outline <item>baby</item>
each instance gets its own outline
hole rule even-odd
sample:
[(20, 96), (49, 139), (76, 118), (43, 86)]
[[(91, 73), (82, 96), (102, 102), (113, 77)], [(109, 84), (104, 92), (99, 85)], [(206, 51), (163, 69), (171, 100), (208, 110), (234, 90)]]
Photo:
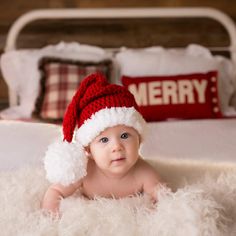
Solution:
[[(134, 195), (140, 193), (147, 193), (153, 201), (157, 202), (157, 191), (160, 184), (160, 179), (157, 173), (150, 165), (140, 158), (139, 153), (140, 142), (142, 142), (146, 123), (138, 111), (138, 108), (133, 96), (127, 89), (121, 86), (113, 84), (109, 84), (101, 74), (97, 73), (89, 76), (82, 81), (79, 88), (68, 107), (64, 117), (63, 126), (64, 142), (58, 142), (51, 145), (46, 153), (45, 162), (45, 167), (47, 174), (47, 178), (53, 183), (46, 192), (42, 204), (42, 208), (54, 213), (58, 213), (61, 199), (70, 196), (78, 190), (81, 194), (89, 199), (94, 199), (95, 197), (120, 198)], [(77, 123), (77, 131), (74, 130)]]

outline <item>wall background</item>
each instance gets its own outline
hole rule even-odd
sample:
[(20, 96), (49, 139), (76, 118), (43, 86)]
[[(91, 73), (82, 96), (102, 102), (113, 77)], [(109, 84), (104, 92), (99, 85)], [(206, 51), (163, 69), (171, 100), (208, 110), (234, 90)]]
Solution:
[[(140, 20), (104, 21), (88, 21), (80, 23), (71, 20), (58, 22), (52, 21), (37, 21), (24, 28), (19, 39), (17, 44), (19, 48), (31, 48), (40, 47), (58, 42), (62, 39), (69, 42), (75, 40), (81, 43), (93, 44), (104, 47), (118, 47), (122, 46), (135, 47), (140, 47), (156, 45), (160, 45), (168, 47), (175, 46), (184, 46), (190, 43), (198, 43), (208, 47), (216, 46), (227, 46), (229, 42), (228, 38), (223, 28), (217, 22), (210, 20), (198, 20), (192, 19), (187, 21), (183, 19), (177, 19), (165, 20), (161, 19), (159, 20), (146, 20), (141, 22)], [(125, 1), (117, 0), (42, 0), (38, 1), (19, 0), (1, 1), (0, 8), (0, 52), (4, 51), (6, 36), (10, 26), (19, 16), (31, 10), (45, 8), (102, 8), (107, 7), (112, 8), (137, 7), (213, 7), (223, 11), (228, 14), (236, 21), (236, 1), (224, 0), (156, 0), (127, 0)], [(0, 77), (0, 109), (7, 106), (8, 100), (7, 87), (1, 75)]]

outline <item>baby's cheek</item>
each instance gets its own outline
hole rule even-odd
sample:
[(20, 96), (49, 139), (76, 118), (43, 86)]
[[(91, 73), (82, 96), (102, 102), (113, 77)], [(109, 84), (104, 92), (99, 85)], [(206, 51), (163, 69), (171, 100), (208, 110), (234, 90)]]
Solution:
[(109, 161), (108, 159), (105, 159), (101, 157), (99, 158), (100, 157), (96, 158), (95, 163), (98, 167), (105, 168), (109, 167), (110, 162)]

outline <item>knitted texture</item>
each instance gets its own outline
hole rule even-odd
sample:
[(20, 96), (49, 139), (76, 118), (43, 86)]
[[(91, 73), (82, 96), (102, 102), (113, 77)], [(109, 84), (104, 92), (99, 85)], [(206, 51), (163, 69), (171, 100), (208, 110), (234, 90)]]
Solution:
[(73, 137), (74, 130), (77, 124), (78, 130), (84, 123), (87, 120), (94, 114), (99, 111), (106, 108), (121, 107), (133, 107), (138, 111), (138, 107), (135, 101), (134, 97), (125, 87), (114, 84), (109, 84), (105, 77), (99, 73), (94, 73), (89, 76), (83, 80), (80, 86), (68, 107), (64, 117), (63, 126), (64, 140), (71, 142)]

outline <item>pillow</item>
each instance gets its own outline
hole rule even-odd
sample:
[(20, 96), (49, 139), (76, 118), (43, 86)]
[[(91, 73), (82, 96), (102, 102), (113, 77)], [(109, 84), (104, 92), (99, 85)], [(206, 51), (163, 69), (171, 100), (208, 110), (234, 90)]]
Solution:
[(22, 118), (30, 118), (35, 107), (35, 103), (39, 94), (40, 90), (40, 80), (41, 76), (40, 72), (38, 68), (39, 62), (43, 57), (54, 57), (63, 59), (76, 60), (86, 62), (95, 62), (97, 63), (111, 58), (111, 55), (107, 51), (100, 47), (90, 45), (86, 45), (75, 42), (61, 42), (54, 45), (49, 45), (45, 47), (37, 49), (21, 49), (9, 51), (2, 54), (0, 60), (1, 71), (4, 79), (11, 90), (16, 92), (19, 97), (19, 104), (15, 107), (11, 107), (7, 109), (7, 119)]
[(218, 71), (218, 87), (220, 99), (220, 107), (223, 112), (227, 110), (234, 90), (233, 84), (235, 83), (236, 74), (236, 70), (232, 62), (227, 58), (220, 56), (213, 56), (208, 49), (199, 45), (193, 45), (193, 44), (183, 49), (166, 49), (162, 47), (153, 47), (142, 49), (127, 49), (122, 51), (116, 55), (116, 62), (120, 68), (121, 77), (123, 75), (134, 77), (147, 76), (171, 76), (183, 74), (204, 73), (211, 71)]
[(213, 118), (218, 118), (222, 117), (219, 105), (217, 85), (217, 72), (213, 71), (211, 72), (194, 74), (171, 76), (130, 77), (126, 76), (122, 76), (122, 82), (135, 97), (136, 101), (140, 107), (140, 112), (147, 121), (157, 121), (175, 118), (180, 119), (190, 119)]
[(62, 120), (67, 106), (71, 100), (83, 78), (92, 73), (96, 72), (100, 72), (104, 74), (110, 80), (111, 64), (111, 60), (104, 60), (100, 62), (85, 62), (68, 60), (64, 60), (55, 58), (44, 57), (40, 63), (40, 69), (42, 73), (41, 86), (41, 90), (40, 95), (36, 103), (36, 110), (35, 114), (38, 114), (40, 118), (45, 119), (58, 120)]

